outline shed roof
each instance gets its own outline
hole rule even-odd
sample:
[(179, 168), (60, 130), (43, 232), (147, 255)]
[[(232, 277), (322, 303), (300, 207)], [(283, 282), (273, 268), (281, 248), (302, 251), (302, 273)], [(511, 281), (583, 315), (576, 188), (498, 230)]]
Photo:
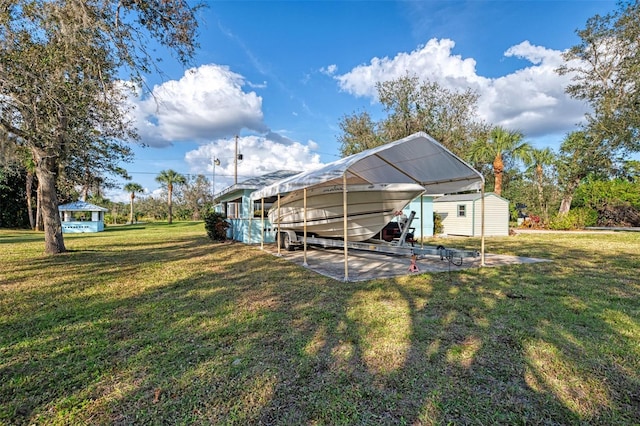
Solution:
[(59, 211), (98, 211), (106, 212), (110, 211), (106, 208), (102, 207), (86, 202), (78, 200), (74, 202), (58, 206)]
[(346, 175), (348, 184), (369, 183), (373, 184), (384, 183), (417, 183), (425, 187), (427, 193), (434, 194), (452, 193), (480, 189), (484, 180), (481, 174), (426, 133), (419, 132), (405, 138), (349, 156), (328, 164), (318, 170), (306, 172), (284, 179), (255, 192), (251, 196), (254, 200), (291, 192), (296, 190), (317, 186), (342, 184), (343, 175)]

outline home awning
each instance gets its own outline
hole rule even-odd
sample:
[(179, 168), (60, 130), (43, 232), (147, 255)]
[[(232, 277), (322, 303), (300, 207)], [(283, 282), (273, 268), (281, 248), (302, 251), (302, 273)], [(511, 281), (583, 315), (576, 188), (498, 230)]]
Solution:
[(417, 183), (423, 186), (428, 194), (446, 194), (481, 189), (484, 180), (481, 174), (426, 133), (419, 132), (400, 140), (346, 157), (328, 164), (317, 170), (306, 172), (284, 179), (251, 194), (251, 199), (256, 200), (315, 186), (334, 185), (342, 185), (344, 176), (348, 184), (364, 184)]

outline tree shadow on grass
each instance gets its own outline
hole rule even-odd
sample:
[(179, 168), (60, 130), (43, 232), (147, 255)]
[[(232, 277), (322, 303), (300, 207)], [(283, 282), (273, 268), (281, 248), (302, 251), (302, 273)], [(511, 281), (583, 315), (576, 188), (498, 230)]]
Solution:
[[(536, 423), (553, 424), (603, 423), (634, 424), (637, 420), (638, 359), (623, 354), (637, 354), (637, 340), (638, 285), (629, 285), (629, 260), (620, 259), (619, 249), (594, 258), (588, 248), (574, 249), (566, 262), (464, 271), (358, 283), (339, 283), (247, 246), (181, 241), (162, 248), (155, 244), (140, 244), (128, 252), (107, 252), (108, 263), (120, 263), (122, 274), (114, 273), (94, 288), (116, 286), (116, 291), (87, 295), (81, 285), (104, 268), (104, 254), (91, 252), (88, 257), (57, 265), (82, 270), (79, 281), (70, 280), (39, 294), (47, 301), (43, 308), (2, 323), (3, 361), (0, 374), (11, 379), (0, 386), (5, 420), (14, 423), (78, 421), (95, 424), (152, 424), (156, 423), (225, 424), (412, 424)], [(137, 276), (150, 277), (141, 288), (116, 283)], [(540, 244), (530, 249), (542, 252), (554, 248)]]

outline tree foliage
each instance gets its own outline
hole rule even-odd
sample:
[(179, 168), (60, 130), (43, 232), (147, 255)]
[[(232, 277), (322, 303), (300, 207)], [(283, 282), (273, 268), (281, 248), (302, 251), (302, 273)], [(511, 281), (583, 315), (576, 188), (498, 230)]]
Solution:
[(342, 156), (347, 156), (361, 152), (374, 147), (382, 145), (385, 141), (377, 134), (377, 124), (373, 122), (368, 112), (363, 111), (350, 116), (344, 115), (338, 124), (342, 132), (338, 139), (341, 143), (341, 152)]
[(366, 111), (344, 116), (339, 123), (342, 133), (338, 138), (341, 143), (341, 154), (345, 156), (400, 139), (420, 131), (425, 132), (433, 137), (457, 155), (463, 156), (465, 149), (486, 130), (486, 125), (475, 119), (477, 106), (478, 94), (469, 89), (462, 92), (453, 92), (435, 82), (421, 80), (416, 76), (407, 76), (377, 84), (378, 99), (388, 116), (379, 122), (374, 122)]
[(529, 153), (525, 162), (528, 168), (525, 172), (532, 174), (533, 182), (535, 183), (536, 191), (537, 208), (543, 219), (544, 223), (547, 223), (549, 218), (549, 195), (545, 188), (548, 187), (548, 176), (545, 170), (554, 164), (556, 158), (555, 153), (549, 147), (541, 149), (532, 148)]
[(471, 161), (479, 163), (491, 163), (495, 181), (494, 188), (494, 192), (498, 195), (502, 195), (502, 189), (503, 177), (505, 170), (505, 160), (508, 158), (515, 160), (529, 161), (531, 153), (531, 147), (527, 142), (523, 141), (524, 136), (521, 132), (515, 131), (510, 131), (500, 126), (496, 126), (490, 132), (488, 137), (475, 141), (471, 146), (467, 155)]
[(575, 192), (574, 201), (575, 206), (589, 209), (593, 211), (597, 212), (597, 225), (602, 226), (640, 226), (640, 181), (631, 181), (619, 178), (605, 180), (589, 177), (582, 182)]
[(30, 224), (28, 214), (24, 203), (20, 202), (16, 202), (16, 200), (25, 200), (26, 196), (26, 172), (13, 170), (0, 165), (0, 228), (29, 228)]
[(45, 252), (59, 253), (65, 250), (58, 210), (58, 178), (63, 173), (75, 182), (77, 176), (84, 176), (87, 184), (94, 177), (100, 177), (100, 171), (123, 173), (117, 167), (117, 162), (128, 159), (131, 153), (124, 141), (137, 139), (124, 107), (125, 93), (117, 75), (123, 70), (130, 79), (139, 83), (143, 81), (143, 74), (155, 69), (155, 61), (147, 47), (151, 38), (172, 49), (184, 64), (196, 49), (195, 34), (197, 27), (195, 9), (185, 1), (144, 0), (126, 1), (5, 0), (0, 11), (0, 126), (12, 136), (15, 144), (26, 147), (32, 155), (39, 184), (45, 234)]
[(606, 141), (594, 138), (592, 134), (585, 131), (575, 131), (568, 134), (561, 144), (559, 155), (556, 165), (558, 173), (558, 184), (563, 194), (559, 214), (565, 214), (570, 210), (574, 194), (580, 183), (588, 176), (596, 176), (602, 178), (607, 178), (613, 166), (615, 159), (611, 157), (610, 151), (604, 147)]
[(590, 134), (592, 139), (602, 141), (601, 149), (605, 149), (612, 155), (640, 150), (640, 51), (639, 47), (640, 33), (640, 3), (634, 0), (618, 2), (619, 9), (604, 16), (596, 15), (588, 20), (584, 29), (577, 31), (581, 42), (567, 51), (564, 55), (566, 63), (557, 70), (561, 75), (568, 74), (572, 76), (572, 83), (565, 89), (571, 96), (587, 102), (592, 108), (592, 113), (587, 114), (587, 124), (584, 130)]
[(196, 176), (192, 176), (186, 179), (185, 183), (182, 187), (180, 200), (185, 207), (188, 215), (187, 219), (194, 220), (201, 220), (206, 209), (212, 206), (212, 202), (211, 185), (209, 180), (202, 174)]

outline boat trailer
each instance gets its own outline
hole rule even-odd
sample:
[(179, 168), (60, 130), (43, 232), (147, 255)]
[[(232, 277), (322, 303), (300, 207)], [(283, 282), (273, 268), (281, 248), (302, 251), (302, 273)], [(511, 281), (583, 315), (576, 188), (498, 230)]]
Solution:
[[(477, 258), (481, 254), (476, 250), (463, 250), (446, 248), (442, 245), (434, 246), (415, 246), (410, 226), (416, 214), (412, 211), (405, 223), (397, 222), (396, 230), (400, 230), (400, 235), (391, 241), (383, 239), (373, 239), (357, 242), (346, 241), (346, 247), (351, 249), (375, 252), (392, 255), (405, 256), (411, 256), (413, 260), (430, 256), (440, 256), (440, 260), (446, 260), (452, 265), (461, 266), (464, 258), (470, 257)], [(278, 243), (280, 247), (288, 251), (292, 251), (304, 245), (304, 233), (291, 230), (279, 230), (278, 235)], [(345, 241), (341, 239), (325, 238), (307, 235), (306, 240), (307, 245), (318, 246), (324, 248), (345, 248)], [(382, 237), (383, 232), (379, 233)]]

